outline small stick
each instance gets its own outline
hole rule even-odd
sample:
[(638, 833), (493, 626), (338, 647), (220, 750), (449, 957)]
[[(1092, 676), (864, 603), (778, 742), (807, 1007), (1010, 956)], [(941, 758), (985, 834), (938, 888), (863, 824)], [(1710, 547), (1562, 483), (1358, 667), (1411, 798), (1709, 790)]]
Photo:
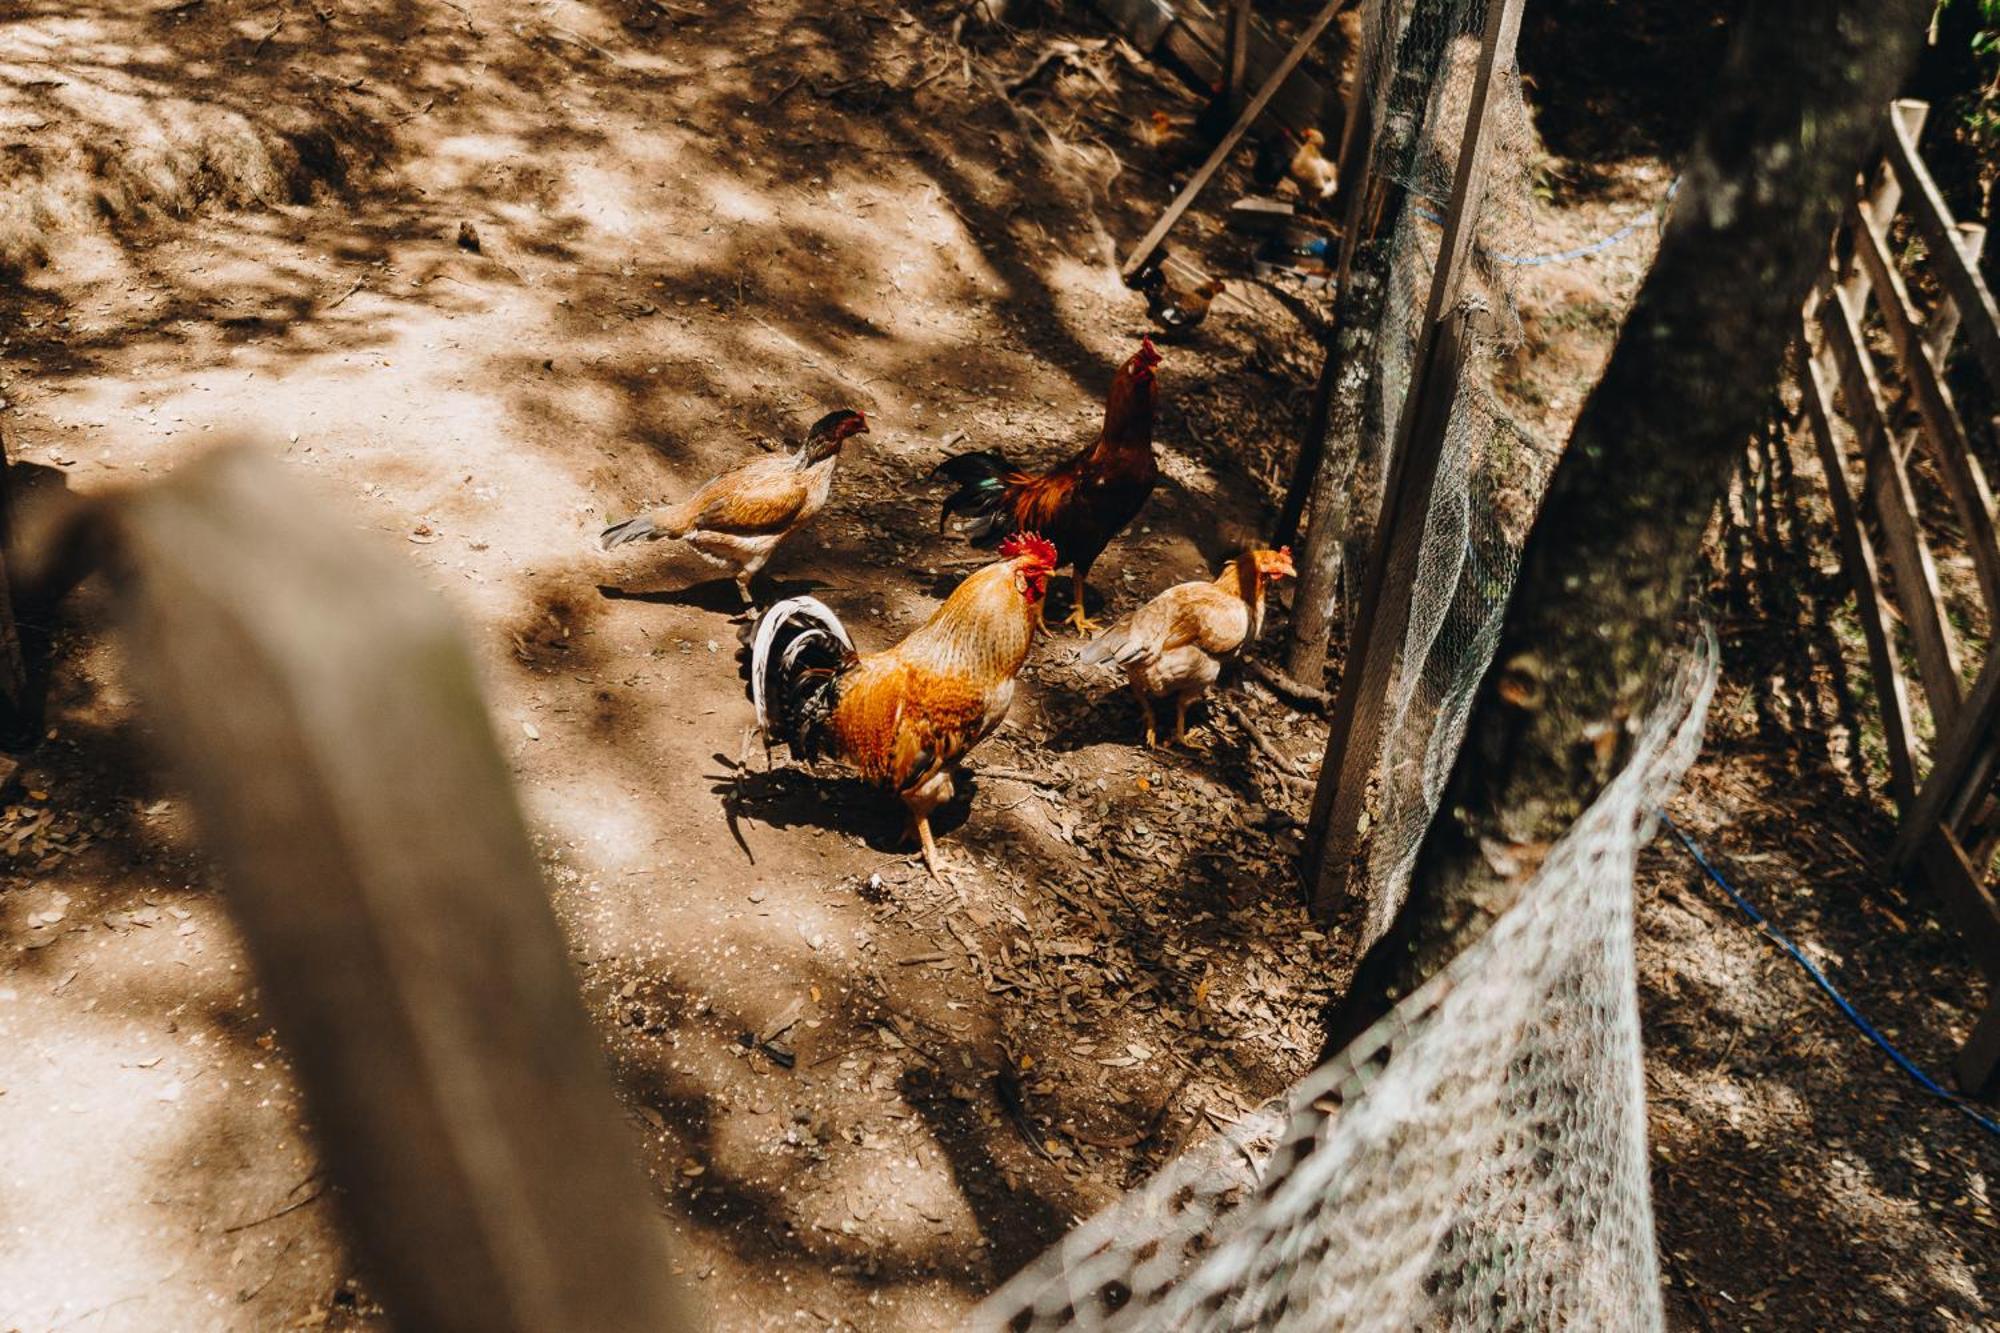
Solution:
[(1058, 776), (1039, 774), (1026, 770), (1011, 767), (983, 765), (969, 771), (973, 778), (990, 777), (997, 780), (1012, 781), (1045, 788), (1058, 789), (1067, 785), (1067, 780)]
[(324, 309), (331, 310), (338, 307), (362, 288), (365, 284), (367, 275), (364, 271), (343, 293), (328, 304)]
[(1218, 696), (1214, 701), (1215, 705), (1231, 718), (1250, 740), (1256, 749), (1279, 768), (1282, 776), (1294, 781), (1308, 783), (1312, 780), (1299, 771), (1293, 760), (1276, 747), (1234, 701)]
[(1310, 703), (1323, 711), (1331, 706), (1334, 698), (1330, 692), (1298, 681), (1289, 675), (1254, 659), (1245, 658), (1244, 669), (1273, 691), (1297, 703)]
[(323, 1189), (315, 1188), (311, 1193), (264, 1216), (223, 1228), (223, 1234), (232, 1234), (268, 1223), (310, 1205), (322, 1197)]
[(273, 27), (260, 38), (253, 48), (250, 58), (253, 60), (260, 56), (265, 46), (274, 38), (287, 21), (281, 18)]

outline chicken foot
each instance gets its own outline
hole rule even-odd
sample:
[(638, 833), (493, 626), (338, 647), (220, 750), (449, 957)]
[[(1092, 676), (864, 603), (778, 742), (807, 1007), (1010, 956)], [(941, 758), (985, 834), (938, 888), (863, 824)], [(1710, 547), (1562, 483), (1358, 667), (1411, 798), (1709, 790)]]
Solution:
[(1157, 726), (1155, 714), (1149, 698), (1135, 685), (1133, 689), (1133, 693), (1139, 704), (1144, 720), (1144, 734), (1145, 744), (1148, 749), (1157, 748)]
[(1072, 610), (1067, 620), (1076, 630), (1080, 637), (1089, 637), (1100, 631), (1103, 627), (1102, 623), (1089, 619), (1086, 613), (1085, 594), (1085, 575), (1079, 571), (1073, 571), (1073, 603)]

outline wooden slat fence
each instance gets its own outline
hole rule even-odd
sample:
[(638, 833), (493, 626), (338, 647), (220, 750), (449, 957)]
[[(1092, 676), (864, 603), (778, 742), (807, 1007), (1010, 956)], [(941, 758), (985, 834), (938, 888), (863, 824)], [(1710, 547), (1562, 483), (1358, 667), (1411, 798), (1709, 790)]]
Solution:
[[(1958, 342), (1991, 391), (2000, 392), (2000, 313), (1977, 268), (1984, 232), (1955, 222), (1915, 146), (1928, 108), (1921, 102), (1899, 101), (1889, 109), (1883, 160), (1846, 211), (1834, 251), (1848, 257), (1818, 285), (1802, 313), (1804, 405), (1828, 488), (1844, 573), (1854, 594), (1867, 650), (1889, 770), (1888, 790), (1900, 813), (1893, 868), (1940, 904), (1971, 948), (1994, 990), (1956, 1068), (1961, 1087), (1978, 1094), (2000, 1092), (2000, 910), (1987, 883), (2000, 832), (1991, 793), (2000, 765), (2000, 563), (1992, 492), (1952, 392), (1947, 367)], [(1941, 524), (1921, 506), (1913, 476), (1923, 474), (1947, 499), (1977, 584), (1985, 644), (1968, 644), (1951, 615), (1932, 542)], [(1912, 295), (1913, 288), (1938, 293), (1926, 311)], [(1918, 734), (1926, 715), (1932, 740), (1926, 747)]]

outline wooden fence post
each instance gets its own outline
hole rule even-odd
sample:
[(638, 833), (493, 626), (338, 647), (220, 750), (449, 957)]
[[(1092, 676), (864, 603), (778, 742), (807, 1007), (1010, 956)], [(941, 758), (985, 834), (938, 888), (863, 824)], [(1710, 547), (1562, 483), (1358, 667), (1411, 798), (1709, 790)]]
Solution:
[(670, 1274), (664, 1229), (611, 1096), (597, 1036), (588, 1022), (467, 654), (447, 612), (407, 568), (360, 544), (340, 522), (316, 520), (316, 503), (281, 465), (246, 450), (225, 450), (179, 470), (172, 479), (86, 509), (126, 618), (133, 669), (164, 749), (185, 786), (300, 1080), (369, 1283), (401, 1329), (647, 1331), (690, 1327)]
[(1313, 909), (1324, 917), (1352, 896), (1352, 873), (1365, 831), (1362, 822), (1371, 774), (1379, 753), (1386, 693), (1407, 631), (1416, 566), (1456, 391), (1466, 323), (1457, 303), (1481, 211), (1492, 139), (1487, 111), (1500, 54), (1513, 52), (1521, 20), (1522, 0), (1495, 0), (1490, 4), (1440, 245), (1439, 258), (1419, 335), (1410, 388), (1402, 408), (1368, 570), (1363, 580), (1315, 797), (1308, 845)]
[[(1956, 301), (1946, 296), (1936, 311), (1925, 336), (1925, 346), (1941, 368), (1945, 365), (1962, 319)], [(1976, 267), (1982, 257), (1987, 234), (1986, 225), (1975, 222), (1957, 222), (1958, 244), (1969, 262)]]
[(1251, 11), (1251, 0), (1231, 0), (1230, 20), (1226, 38), (1223, 93), (1224, 105), (1233, 113), (1240, 110), (1247, 65)]

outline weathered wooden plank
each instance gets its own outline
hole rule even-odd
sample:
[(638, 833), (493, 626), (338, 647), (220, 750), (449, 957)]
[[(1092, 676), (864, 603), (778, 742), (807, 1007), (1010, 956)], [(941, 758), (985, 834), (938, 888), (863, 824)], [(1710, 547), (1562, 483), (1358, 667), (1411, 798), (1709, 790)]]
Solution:
[[(1168, 33), (1166, 48), (1192, 69), (1213, 62), (1214, 73), (1207, 86), (1212, 89), (1227, 83), (1228, 24), (1224, 15), (1219, 15), (1198, 0), (1178, 0), (1180, 22)], [(1284, 79), (1264, 116), (1299, 132), (1317, 126), (1335, 142), (1343, 109), (1337, 89), (1321, 82), (1309, 71), (1300, 67)], [(1292, 45), (1276, 30), (1253, 18), (1247, 31), (1245, 87), (1257, 86), (1283, 60)], [(1334, 64), (1332, 49), (1328, 49), (1328, 64)]]
[(2000, 537), (1996, 537), (1993, 518), (1994, 501), (1982, 467), (1973, 453), (1960, 416), (1943, 375), (1939, 354), (1920, 333), (1921, 325), (1901, 274), (1889, 257), (1877, 215), (1866, 202), (1857, 202), (1848, 215), (1857, 253), (1870, 282), (1905, 379), (1910, 384), (1924, 424), (1922, 439), (1961, 521), (1992, 625), (2000, 626)]
[(1224, 92), (1231, 111), (1240, 107), (1247, 74), (1251, 23), (1251, 0), (1230, 0), (1229, 22), (1227, 27), (1224, 66)]
[[(1835, 428), (1831, 389), (1819, 359), (1808, 350), (1804, 358), (1807, 375), (1802, 386), (1842, 551), (1842, 564), (1855, 599), (1869, 654), (1890, 768), (1890, 791), (1900, 811), (1908, 812), (1916, 793), (1915, 770), (1908, 725), (1909, 709), (1907, 686), (1894, 646), (1894, 634), (1882, 600), (1879, 568), (1870, 539), (1861, 525), (1847, 480)], [(2000, 687), (2000, 673), (1995, 674), (1995, 686)], [(1993, 697), (2000, 700), (2000, 688), (1995, 688)], [(1994, 654), (1993, 662), (2000, 665), (2000, 654)]]
[(1899, 127), (1889, 136), (1888, 157), (1908, 196), (1906, 206), (1929, 247), (1940, 284), (1957, 309), (1963, 333), (1978, 358), (1989, 383), (2000, 387), (2000, 311), (1977, 266), (1968, 260), (1957, 235), (1955, 223), (1939, 189), (1917, 151), (1914, 137)]
[(1970, 946), (1976, 962), (1990, 979), (2000, 983), (2000, 907), (1952, 833), (1941, 824), (1932, 824), (1923, 838), (1920, 865), (1923, 886), (1939, 904)]
[(1166, 0), (1094, 0), (1094, 6), (1142, 55), (1151, 56), (1156, 53), (1179, 17), (1173, 5)]
[(275, 462), (244, 450), (222, 451), (96, 510), (138, 680), (163, 747), (185, 785), (307, 1097), (315, 1130), (374, 1291), (403, 1330), (663, 1330), (689, 1326), (669, 1274), (667, 1240), (616, 1105), (477, 685), (478, 672), (448, 614), (408, 567), (361, 543)]
[(1955, 1064), (1955, 1071), (1960, 1090), (1969, 1096), (1990, 1099), (2000, 1095), (2000, 987), (1996, 987), (1970, 1038), (1962, 1049)]
[(1880, 387), (1869, 355), (1862, 341), (1852, 299), (1837, 289), (1820, 309), (1820, 322), (1842, 380), (1849, 420), (1861, 438), (1867, 477), (1867, 492), (1883, 529), (1898, 594), (1897, 607), (1910, 632), (1930, 710), (1939, 731), (1949, 728), (1963, 700), (1956, 638), (1942, 612), (1943, 603), (1934, 562), (1920, 528), (1915, 502), (1906, 472), (1887, 428)]
[[(1902, 184), (1885, 155), (1876, 165), (1865, 201), (1874, 216), (1886, 224), (1896, 213), (1902, 197)], [(1928, 104), (1911, 99), (1891, 104), (1887, 117), (1887, 133), (1893, 135), (1899, 126), (1907, 132), (1914, 143), (1919, 137), (1928, 113)], [(1857, 266), (1856, 256), (1849, 254), (1846, 259), (1839, 286), (1851, 296), (1858, 298), (1866, 294), (1870, 280), (1869, 272)]]
[(1290, 52), (1262, 86), (1206, 160), (1189, 179), (1145, 237), (1134, 247), (1120, 273), (1128, 281), (1154, 257), (1165, 237), (1207, 185), (1278, 91), (1338, 14), (1345, 0), (1328, 0), (1310, 25), (1304, 30)]
[[(1925, 341), (1932, 355), (1940, 365), (1945, 364), (1961, 323), (1961, 318), (1956, 302), (1947, 296), (1943, 299), (1926, 332)], [(1960, 246), (1969, 262), (1976, 270), (1982, 257), (1988, 229), (1981, 223), (1960, 221), (1956, 225)]]
[(1890, 859), (1899, 872), (1908, 868), (1920, 853), (1922, 832), (1948, 818), (1962, 803), (1969, 775), (1984, 767), (1983, 758), (1992, 751), (2000, 721), (2000, 652), (1989, 652), (1952, 730), (1939, 733), (1930, 770), (1914, 803), (1903, 802), (1902, 819)]

